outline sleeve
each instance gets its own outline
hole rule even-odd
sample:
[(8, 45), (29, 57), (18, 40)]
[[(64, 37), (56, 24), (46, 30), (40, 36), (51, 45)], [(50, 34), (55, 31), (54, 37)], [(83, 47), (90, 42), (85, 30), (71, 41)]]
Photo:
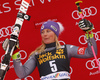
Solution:
[(17, 75), (20, 79), (24, 78), (31, 74), (36, 67), (36, 60), (35, 56), (31, 56), (25, 63), (23, 66), (20, 60), (20, 59), (13, 60), (14, 68)]
[[(90, 43), (88, 41), (87, 46), (88, 47), (80, 47), (72, 45), (66, 45), (67, 47), (66, 46), (67, 50), (67, 51), (69, 59), (72, 57), (79, 58), (90, 58), (94, 56), (92, 51)], [(97, 47), (96, 42), (94, 38), (95, 37), (89, 39), (91, 40), (96, 56), (97, 54)]]

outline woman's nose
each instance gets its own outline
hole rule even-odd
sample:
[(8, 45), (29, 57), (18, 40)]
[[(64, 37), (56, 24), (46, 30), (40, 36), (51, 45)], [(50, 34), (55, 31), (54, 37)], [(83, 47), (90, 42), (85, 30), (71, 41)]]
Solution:
[(44, 36), (47, 35), (47, 32), (44, 32)]

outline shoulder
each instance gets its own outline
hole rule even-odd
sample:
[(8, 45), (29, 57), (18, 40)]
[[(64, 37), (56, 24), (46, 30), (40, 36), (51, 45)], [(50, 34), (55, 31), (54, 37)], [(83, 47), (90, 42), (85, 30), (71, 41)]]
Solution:
[(60, 48), (64, 48), (69, 46), (71, 45), (65, 44), (60, 46), (62, 47)]
[(61, 45), (61, 48), (65, 48), (67, 46), (65, 45)]
[(68, 50), (72, 50), (72, 49), (77, 47), (77, 46), (69, 44), (64, 44), (66, 45), (61, 45), (61, 48), (66, 48)]
[(31, 55), (29, 58), (37, 58), (35, 57), (39, 54), (36, 52), (35, 52), (32, 54)]

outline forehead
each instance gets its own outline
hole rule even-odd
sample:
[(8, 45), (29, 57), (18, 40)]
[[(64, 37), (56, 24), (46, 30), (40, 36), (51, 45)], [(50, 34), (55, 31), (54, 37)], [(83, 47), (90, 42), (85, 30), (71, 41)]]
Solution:
[(53, 31), (49, 29), (45, 29), (41, 31), (48, 31), (48, 30), (53, 32)]

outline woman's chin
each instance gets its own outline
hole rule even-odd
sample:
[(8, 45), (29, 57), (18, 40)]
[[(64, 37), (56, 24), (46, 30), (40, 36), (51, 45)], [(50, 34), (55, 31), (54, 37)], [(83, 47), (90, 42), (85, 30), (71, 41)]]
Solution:
[(51, 42), (47, 40), (48, 41), (44, 41), (45, 44), (50, 44)]
[(46, 44), (50, 44), (50, 42), (43, 42)]

